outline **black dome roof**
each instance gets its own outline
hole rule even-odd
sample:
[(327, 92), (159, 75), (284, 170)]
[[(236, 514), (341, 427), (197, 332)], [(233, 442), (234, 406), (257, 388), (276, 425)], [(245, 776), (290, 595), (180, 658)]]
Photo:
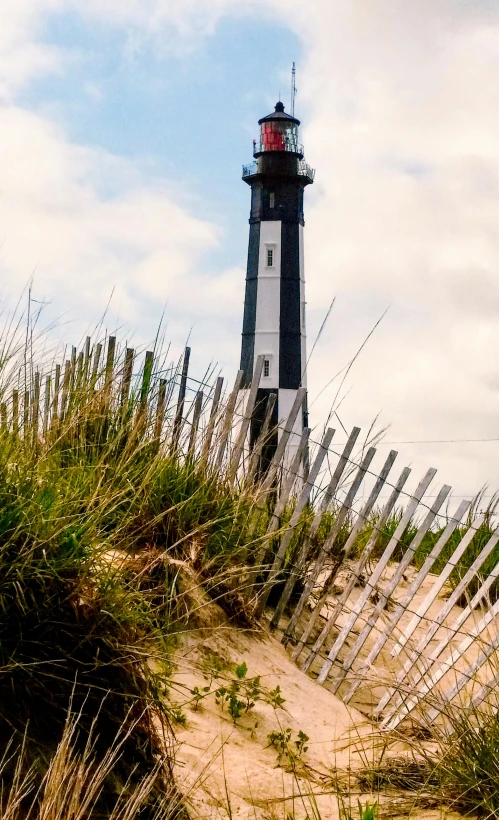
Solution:
[(300, 121), (291, 115), (286, 113), (285, 112), (283, 103), (279, 101), (276, 105), (274, 112), (260, 119), (258, 122), (260, 124), (267, 121), (288, 121), (297, 125), (300, 125)]

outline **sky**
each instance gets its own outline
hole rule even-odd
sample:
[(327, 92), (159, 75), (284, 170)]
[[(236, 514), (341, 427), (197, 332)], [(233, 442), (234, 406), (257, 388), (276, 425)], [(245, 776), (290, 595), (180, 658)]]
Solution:
[[(291, 63), (297, 61), (297, 109), (307, 162), (316, 169), (316, 182), (306, 190), (305, 219), (308, 342), (310, 350), (332, 300), (336, 302), (308, 366), (311, 420), (317, 438), (334, 402), (336, 442), (346, 441), (342, 427), (389, 427), (377, 458), (382, 462), (390, 446), (400, 451), (397, 463), (413, 465), (414, 485), (428, 466), (439, 468), (433, 492), (448, 482), (457, 496), (473, 494), (486, 483), (491, 494), (499, 485), (499, 5), (491, 0), (233, 0), (85, 0), (2, 0), (0, 15), (0, 297), (13, 305), (33, 274), (33, 298), (45, 304), (45, 321), (59, 320), (59, 337), (71, 345), (106, 312), (106, 327), (141, 345), (153, 340), (161, 316), (174, 354), (190, 339), (193, 372), (203, 373), (208, 361), (216, 362), (230, 382), (238, 368), (248, 233), (249, 189), (241, 180), (241, 165), (250, 161), (258, 119), (271, 111), (279, 96), (289, 105)], [(341, 385), (340, 376), (380, 317), (384, 316)]]

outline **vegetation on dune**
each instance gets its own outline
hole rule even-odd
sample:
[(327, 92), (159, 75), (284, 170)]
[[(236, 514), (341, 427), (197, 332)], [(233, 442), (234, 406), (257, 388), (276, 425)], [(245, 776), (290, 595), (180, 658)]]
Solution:
[[(134, 795), (148, 777), (140, 817), (156, 817), (165, 807), (164, 794), (173, 794), (170, 760), (165, 751), (171, 742), (170, 711), (167, 697), (171, 651), (186, 619), (186, 606), (179, 591), (179, 565), (187, 557), (203, 579), (212, 579), (213, 595), (219, 595), (232, 558), (243, 538), (247, 507), (201, 459), (181, 458), (175, 444), (159, 444), (144, 396), (144, 372), (123, 402), (122, 373), (107, 379), (105, 367), (91, 371), (91, 357), (68, 364), (57, 406), (44, 430), (36, 402), (38, 375), (28, 378), (25, 415), (17, 416), (19, 380), (26, 373), (13, 356), (4, 356), (0, 447), (0, 745), (6, 752), (0, 776), (6, 796), (9, 784), (22, 783), (23, 804), (28, 805), (35, 791), (43, 804), (39, 783), (51, 784), (54, 755), (59, 755), (69, 720), (71, 741), (65, 765), (101, 766), (119, 738), (119, 749), (96, 794), (91, 816), (108, 816), (117, 800)], [(178, 812), (178, 800), (172, 796), (169, 804)]]
[[(237, 624), (252, 624), (252, 584), (264, 576), (292, 516), (296, 499), (286, 506), (277, 530), (264, 539), (271, 515), (272, 497), (262, 503), (256, 486), (243, 478), (239, 485), (227, 480), (226, 463), (217, 463), (219, 424), (210, 449), (190, 446), (190, 419), (180, 428), (172, 400), (179, 369), (164, 372), (149, 354), (139, 372), (132, 373), (133, 355), (110, 340), (88, 344), (79, 355), (76, 350), (59, 373), (52, 362), (39, 361), (29, 345), (17, 344), (15, 335), (0, 343), (0, 814), (3, 820), (58, 818), (172, 818), (184, 812), (172, 775), (173, 722), (182, 720), (182, 712), (169, 698), (172, 654), (181, 632), (194, 626), (207, 598), (193, 599), (193, 586), (201, 586)], [(469, 796), (482, 776), (496, 787), (497, 721), (491, 721), (479, 730), (456, 726), (456, 741), (442, 768), (448, 785), (468, 776), (458, 766), (469, 763)], [(234, 723), (264, 695), (259, 678), (247, 678), (245, 665), (235, 669), (236, 677), (215, 691), (221, 708), (227, 709)], [(316, 508), (313, 503), (305, 506), (273, 590), (278, 594), (292, 566), (297, 549), (309, 535)], [(492, 506), (450, 578), (455, 586), (493, 533)], [(402, 511), (396, 509), (379, 533), (370, 561), (378, 560), (401, 521)], [(325, 514), (310, 547), (309, 559), (315, 557), (334, 527), (338, 510), (333, 506)], [(271, 740), (280, 754), (301, 756), (308, 738), (284, 735)], [(358, 557), (377, 528), (381, 512), (375, 509), (360, 531), (350, 558)], [(420, 567), (444, 529), (430, 530), (416, 551), (413, 564)], [(332, 558), (338, 565), (354, 522), (347, 516), (336, 539)], [(432, 571), (440, 571), (472, 521), (457, 528)], [(418, 527), (410, 522), (392, 558), (399, 561), (413, 540)], [(493, 792), (476, 805), (498, 813)], [(488, 574), (499, 558), (496, 546), (480, 572)], [(197, 707), (211, 687), (196, 688), (190, 694)], [(276, 708), (284, 702), (279, 687), (268, 695)], [(263, 566), (253, 566), (263, 541), (266, 552)], [(53, 379), (41, 394), (41, 371)], [(499, 591), (494, 583), (489, 593), (496, 599)]]

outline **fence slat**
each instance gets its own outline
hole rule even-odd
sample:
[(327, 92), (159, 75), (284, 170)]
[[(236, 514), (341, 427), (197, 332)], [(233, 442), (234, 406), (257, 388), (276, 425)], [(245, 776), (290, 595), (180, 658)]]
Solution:
[(244, 370), (239, 370), (236, 376), (235, 382), (227, 403), (225, 411), (223, 415), (222, 429), (218, 443), (218, 450), (214, 466), (216, 470), (220, 470), (223, 460), (229, 437), (232, 427), (233, 419), (239, 394), (244, 376)]
[[(410, 652), (409, 656), (395, 681), (395, 686), (388, 691), (380, 703), (379, 710), (383, 708), (395, 697), (395, 702), (393, 708), (386, 717), (384, 722), (388, 721), (405, 697), (399, 693), (400, 684), (405, 683), (409, 672), (413, 667), (417, 669), (418, 662), (423, 662), (425, 650), (472, 579), (491, 553), (494, 548), (499, 541), (499, 527), (484, 546), (479, 554), (455, 588), (449, 597), (443, 604), (439, 612), (417, 644), (416, 648)], [(463, 542), (470, 531), (468, 531), (446, 566), (446, 571), (450, 563), (453, 568), (457, 565), (456, 552), (462, 554), (461, 548)], [(426, 667), (422, 672), (418, 670), (418, 676), (415, 685), (423, 678), (426, 671)], [(473, 527), (471, 538), (467, 539), (468, 545), (476, 531)]]
[(30, 395), (29, 391), (24, 391), (23, 414), (23, 436), (24, 440), (28, 440), (27, 439), (29, 428), (30, 401)]
[(43, 435), (46, 436), (48, 431), (49, 423), (49, 419), (51, 400), (51, 376), (47, 375), (45, 379), (44, 404), (43, 427)]
[(306, 388), (300, 387), (297, 392), (291, 409), (282, 431), (279, 437), (278, 443), (266, 477), (262, 483), (261, 491), (264, 498), (274, 486), (278, 471), (285, 454), (286, 448), (299, 412), (305, 400), (307, 393)]
[[(396, 606), (390, 619), (389, 628), (380, 637), (366, 660), (366, 664), (374, 662), (388, 639), (403, 616), (438, 558), (464, 516), (471, 506), (471, 502), (464, 500), (460, 504), (455, 514), (450, 520), (438, 540), (414, 578), (404, 596)], [(378, 705), (373, 712), (373, 716), (377, 716), (383, 707)]]
[(105, 369), (104, 394), (104, 399), (106, 406), (108, 403), (110, 398), (111, 388), (113, 377), (114, 364), (116, 344), (116, 336), (110, 336), (108, 340), (108, 345)]
[(216, 381), (213, 399), (209, 418), (205, 433), (201, 457), (205, 461), (208, 457), (210, 452), (213, 434), (214, 432), (223, 385), (224, 379), (219, 376)]
[(40, 375), (37, 370), (34, 375), (34, 386), (32, 398), (31, 417), (31, 421), (33, 441), (36, 441), (38, 434), (39, 421), (40, 403)]
[(126, 348), (123, 372), (120, 400), (120, 408), (122, 413), (126, 410), (129, 400), (133, 369), (134, 353), (134, 349)]
[(414, 578), (407, 591), (399, 603), (397, 603), (385, 630), (381, 634), (373, 647), (364, 662), (366, 668), (373, 664), (410, 604), (418, 590), (463, 517), (468, 510), (471, 502), (462, 501), (455, 514), (450, 520), (433, 548)]
[[(345, 662), (335, 684), (334, 691), (338, 690), (341, 680), (348, 674), (366, 641), (391, 597), (407, 568), (412, 561), (417, 551), (440, 509), (451, 490), (450, 485), (444, 485), (440, 491), (413, 539), (407, 548), (396, 570), (384, 589), (379, 592), (378, 600), (371, 615), (369, 616)], [(343, 699), (345, 703), (349, 702), (360, 684), (360, 681), (354, 681)], [(368, 668), (369, 657), (363, 663), (363, 668)], [(386, 629), (390, 627), (389, 622)]]
[(187, 345), (184, 352), (182, 367), (177, 404), (176, 412), (173, 425), (172, 440), (172, 445), (175, 450), (178, 447), (183, 419), (183, 414), (185, 401), (187, 381), (191, 349), (188, 345)]
[(96, 383), (100, 374), (99, 372), (101, 352), (102, 352), (102, 344), (98, 343), (95, 348), (93, 361), (92, 365), (91, 382), (91, 388), (95, 390)]
[(271, 393), (268, 397), (266, 406), (264, 419), (260, 433), (251, 453), (247, 470), (245, 472), (245, 485), (251, 485), (254, 481), (254, 477), (258, 470), (261, 455), (265, 444), (268, 440), (273, 411), (276, 403), (277, 397), (277, 393)]
[(475, 535), (477, 530), (481, 527), (485, 520), (485, 514), (482, 514), (469, 528), (461, 540), (453, 554), (437, 578), (423, 601), (418, 608), (412, 619), (398, 640), (391, 653), (394, 656), (398, 655), (407, 643), (434, 601), (435, 601), (459, 561), (471, 542)]
[(262, 372), (263, 371), (264, 355), (260, 354), (257, 358), (253, 374), (253, 377), (242, 419), (240, 424), (240, 428), (232, 451), (232, 454), (227, 472), (227, 478), (230, 484), (235, 481), (244, 447), (256, 400)]
[(337, 463), (335, 470), (327, 487), (312, 523), (308, 539), (311, 543), (318, 532), (324, 512), (328, 510), (330, 504), (337, 490), (339, 483), (356, 442), (360, 433), (360, 428), (354, 426), (343, 451)]
[(470, 705), (470, 711), (473, 713), (499, 685), (499, 670), (486, 681), (475, 694), (472, 699)]
[[(255, 557), (254, 563), (251, 569), (251, 575), (257, 577), (263, 568), (263, 564), (268, 546), (268, 536), (279, 527), (281, 514), (284, 510), (300, 470), (302, 461), (308, 442), (311, 430), (308, 428), (304, 428), (299, 444), (289, 468), (284, 468), (287, 474), (285, 479), (281, 486), (281, 491), (276, 505), (272, 513), (272, 517), (264, 537)], [(244, 561), (247, 551), (247, 547), (242, 553), (241, 561)], [(249, 598), (253, 591), (252, 585), (248, 585)]]
[(332, 666), (360, 613), (369, 599), (375, 587), (415, 512), (423, 496), (436, 473), (436, 469), (430, 468), (420, 482), (415, 493), (411, 498), (401, 519), (381, 558), (358, 599), (331, 649), (318, 677), (318, 682), (323, 683), (327, 677)]
[(260, 486), (258, 494), (255, 502), (255, 512), (252, 525), (248, 529), (248, 538), (251, 539), (257, 529), (260, 516), (264, 513), (265, 509), (266, 500), (277, 484), (277, 479), (278, 471), (286, 450), (286, 446), (294, 426), (299, 411), (306, 397), (306, 388), (299, 388), (296, 395), (291, 409), (282, 431), (278, 440), (277, 446), (266, 475)]
[(154, 353), (151, 351), (146, 351), (144, 362), (143, 372), (140, 392), (139, 405), (139, 410), (142, 415), (146, 413), (149, 394), (151, 384), (154, 361)]
[[(434, 688), (447, 672), (451, 670), (473, 643), (494, 619), (499, 612), (499, 600), (497, 600), (490, 610), (485, 614), (476, 627), (464, 638), (456, 649), (452, 651), (445, 660), (423, 684), (420, 690), (401, 705), (396, 714), (387, 722), (383, 722), (382, 727), (392, 731), (409, 715), (430, 690)], [(499, 632), (485, 651), (485, 661), (499, 645)], [(481, 655), (475, 662), (481, 661)], [(468, 669), (473, 669), (474, 664)]]
[[(295, 453), (286, 478), (282, 485), (278, 500), (273, 510), (266, 533), (266, 537), (270, 536), (280, 525), (280, 518), (287, 504), (300, 469), (305, 451), (308, 444), (311, 428), (304, 428), (299, 445)], [(267, 547), (266, 539), (262, 548), (262, 560)]]
[(85, 341), (84, 356), (84, 383), (86, 387), (88, 383), (90, 365), (91, 355), (91, 337), (87, 336)]
[[(381, 491), (384, 486), (397, 455), (397, 451), (390, 451), (389, 455), (364, 506), (361, 510), (343, 549), (342, 562), (348, 557), (356, 542), (357, 537), (368, 518)], [(343, 607), (337, 605), (332, 615), (327, 621), (318, 639), (301, 667), (303, 671), (307, 671), (318, 653), (334, 625), (337, 618)], [(333, 569), (324, 583), (324, 589), (312, 615), (318, 612), (318, 616), (326, 602), (334, 580), (335, 574)], [(298, 649), (296, 657), (300, 654), (308, 639), (317, 619), (311, 617), (297, 645)], [(353, 588), (357, 576), (352, 572), (352, 584), (350, 588), (350, 593)]]
[[(300, 616), (313, 590), (330, 552), (333, 548), (342, 526), (355, 497), (376, 452), (374, 448), (369, 448), (361, 463), (358, 467), (356, 475), (347, 493), (331, 531), (321, 547), (317, 558), (307, 578), (304, 589), (282, 639), (283, 643), (287, 643), (293, 635)], [(333, 477), (337, 487), (349, 458), (349, 454), (358, 434), (354, 428), (336, 467)], [(305, 565), (311, 546), (311, 542), (306, 541), (297, 562), (296, 572), (299, 573)]]
[(192, 424), (190, 434), (188, 446), (188, 455), (192, 457), (194, 453), (198, 429), (202, 410), (203, 399), (204, 397), (203, 391), (198, 391), (195, 401)]
[[(498, 645), (497, 643), (493, 648), (491, 643), (487, 648), (461, 675), (451, 689), (444, 693), (443, 700), (450, 703), (466, 684), (473, 680), (476, 674), (487, 660)], [(499, 561), (494, 568), (492, 582), (488, 576), (487, 581), (491, 581), (486, 588), (489, 589), (491, 585), (499, 576)], [(429, 709), (428, 718), (431, 722), (438, 715), (441, 709)], [(453, 625), (447, 646), (459, 631)], [(467, 620), (473, 610), (471, 604), (466, 608), (470, 610), (464, 620)], [(480, 589), (480, 598), (482, 599), (486, 593), (486, 589)], [(499, 677), (499, 670), (496, 675)], [(432, 656), (436, 654), (436, 649)], [(481, 690), (485, 689), (482, 685)], [(484, 583), (481, 587), (485, 587)]]
[(63, 380), (60, 416), (61, 422), (64, 421), (67, 409), (69, 394), (71, 379), (71, 361), (66, 359)]
[(7, 404), (3, 401), (0, 405), (0, 428), (2, 432), (6, 433), (8, 429), (8, 425)]
[[(263, 612), (270, 592), (275, 583), (285, 558), (286, 552), (291, 542), (302, 513), (309, 500), (314, 485), (335, 432), (333, 428), (328, 428), (319, 447), (312, 467), (299, 495), (286, 531), (281, 539), (279, 547), (270, 570), (269, 576), (258, 597), (258, 601), (255, 608), (255, 614), (258, 618)], [(277, 612), (283, 610), (287, 600), (281, 607), (279, 602), (271, 622), (271, 629)], [(283, 590), (281, 601), (285, 595)]]
[(154, 433), (154, 439), (159, 443), (163, 427), (166, 407), (166, 401), (167, 379), (160, 379), (159, 382), (158, 395)]
[[(327, 561), (328, 555), (332, 554), (334, 545), (348, 514), (351, 510), (357, 493), (368, 470), (376, 452), (376, 448), (369, 448), (358, 468), (357, 472), (340, 509), (330, 533), (322, 546), (315, 564), (310, 573), (309, 580), (311, 594), (318, 579)], [(304, 569), (309, 551), (308, 545), (304, 545), (302, 552), (297, 561), (293, 570), (295, 580)], [(335, 563), (326, 582), (326, 589), (332, 585), (342, 561), (341, 557)], [(314, 622), (319, 613), (315, 609), (311, 615), (310, 620)], [(293, 574), (289, 580), (289, 594), (291, 594)], [(299, 641), (293, 653), (293, 658), (298, 657), (297, 648), (300, 643)], [(289, 639), (289, 626), (285, 636), (285, 641)]]
[(15, 388), (12, 392), (12, 428), (14, 435), (18, 436), (19, 430), (19, 392)]

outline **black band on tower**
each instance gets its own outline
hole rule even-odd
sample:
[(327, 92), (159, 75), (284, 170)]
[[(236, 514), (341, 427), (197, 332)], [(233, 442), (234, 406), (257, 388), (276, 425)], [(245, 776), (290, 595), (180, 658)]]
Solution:
[(256, 315), (258, 280), (258, 268), (260, 237), (260, 222), (255, 222), (250, 226), (248, 258), (245, 296), (240, 369), (244, 372), (242, 387), (246, 387), (251, 384), (254, 361), (254, 340), (256, 324)]
[(301, 358), (300, 291), (299, 229), (298, 224), (282, 223), (281, 230), (281, 278), (280, 301), (279, 342), (279, 387), (287, 389), (297, 389), (301, 386), (302, 366)]

